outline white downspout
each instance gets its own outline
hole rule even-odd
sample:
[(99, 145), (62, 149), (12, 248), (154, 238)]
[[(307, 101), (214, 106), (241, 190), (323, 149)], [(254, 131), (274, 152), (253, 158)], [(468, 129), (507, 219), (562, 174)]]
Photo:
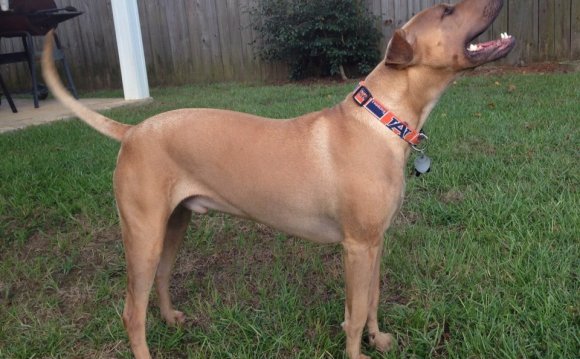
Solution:
[(111, 3), (113, 15), (117, 45), (120, 65), (125, 100), (145, 99), (150, 97), (148, 81), (145, 61), (137, 2), (136, 0), (112, 0)]

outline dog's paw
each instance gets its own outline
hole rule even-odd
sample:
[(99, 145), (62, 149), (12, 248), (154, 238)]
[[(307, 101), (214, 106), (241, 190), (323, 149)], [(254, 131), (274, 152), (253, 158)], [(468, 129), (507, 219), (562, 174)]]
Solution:
[(370, 345), (374, 347), (378, 350), (382, 352), (387, 352), (391, 350), (395, 341), (393, 335), (389, 333), (384, 333), (380, 332), (373, 334), (369, 335), (369, 341)]
[(164, 313), (163, 316), (167, 324), (172, 326), (175, 325), (181, 325), (185, 323), (186, 319), (185, 315), (182, 311), (172, 310), (168, 313)]

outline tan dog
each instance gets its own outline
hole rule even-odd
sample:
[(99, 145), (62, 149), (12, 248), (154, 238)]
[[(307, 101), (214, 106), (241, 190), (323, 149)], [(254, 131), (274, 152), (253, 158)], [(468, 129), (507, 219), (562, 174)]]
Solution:
[[(474, 45), (468, 44), (492, 23), (502, 7), (503, 0), (465, 0), (455, 5), (437, 5), (418, 14), (394, 34), (387, 48), (386, 57), (365, 80), (365, 87), (334, 107), (289, 120), (271, 120), (252, 115), (213, 109), (182, 109), (159, 114), (135, 126), (120, 124), (84, 107), (66, 92), (57, 77), (51, 57), (52, 36), (48, 36), (42, 62), (44, 77), (53, 94), (84, 121), (103, 134), (122, 142), (113, 182), (120, 217), (127, 264), (128, 287), (123, 318), (135, 358), (150, 358), (145, 335), (146, 310), (152, 285), (156, 282), (162, 316), (170, 324), (184, 322), (184, 315), (172, 307), (169, 290), (170, 272), (192, 212), (200, 213), (215, 210), (258, 221), (294, 235), (322, 243), (339, 243), (343, 244), (346, 288), (345, 322), (346, 350), (350, 359), (366, 358), (361, 352), (361, 336), (366, 323), (371, 344), (384, 352), (393, 346), (393, 336), (379, 331), (377, 313), (379, 298), (379, 270), (384, 234), (402, 203), (405, 184), (405, 166), (412, 147), (421, 137), (417, 134), (448, 84), (462, 71), (505, 56), (515, 44), (514, 39), (504, 34), (500, 40)], [(390, 112), (384, 126), (367, 107), (371, 103), (369, 90)]]

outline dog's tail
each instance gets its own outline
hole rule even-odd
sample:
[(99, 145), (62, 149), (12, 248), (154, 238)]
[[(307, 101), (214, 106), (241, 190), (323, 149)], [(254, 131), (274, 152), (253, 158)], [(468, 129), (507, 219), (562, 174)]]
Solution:
[(90, 109), (74, 98), (64, 87), (58, 76), (54, 63), (53, 55), (54, 41), (54, 30), (50, 30), (46, 35), (42, 57), (42, 73), (45, 81), (52, 94), (66, 107), (73, 111), (75, 115), (102, 134), (120, 142), (124, 135), (132, 126), (117, 122), (98, 113)]

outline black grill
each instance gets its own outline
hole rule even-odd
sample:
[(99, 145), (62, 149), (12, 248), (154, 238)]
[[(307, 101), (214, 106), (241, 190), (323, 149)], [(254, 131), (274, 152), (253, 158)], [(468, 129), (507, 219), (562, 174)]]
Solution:
[(26, 32), (33, 36), (39, 36), (44, 35), (51, 29), (56, 28), (59, 23), (83, 14), (75, 8), (71, 6), (63, 8), (57, 8), (54, 0), (12, 0), (10, 3), (10, 10), (5, 12), (0, 12), (0, 33), (4, 36), (10, 33)]
[[(35, 61), (36, 55), (32, 36), (44, 36), (48, 31), (57, 27), (59, 23), (83, 14), (72, 6), (58, 8), (53, 0), (10, 0), (9, 11), (0, 11), (0, 39), (20, 37), (25, 51), (0, 54), (0, 65), (19, 62), (27, 62), (31, 74), (32, 84), (32, 91), (35, 107), (39, 108), (38, 99), (45, 98), (48, 94), (45, 87), (39, 86), (36, 78)], [(62, 61), (70, 89), (75, 97), (78, 97), (58, 36), (54, 35), (56, 47), (54, 57)], [(11, 105), (13, 112), (16, 112), (7, 89), (0, 76), (0, 83), (3, 92)]]

